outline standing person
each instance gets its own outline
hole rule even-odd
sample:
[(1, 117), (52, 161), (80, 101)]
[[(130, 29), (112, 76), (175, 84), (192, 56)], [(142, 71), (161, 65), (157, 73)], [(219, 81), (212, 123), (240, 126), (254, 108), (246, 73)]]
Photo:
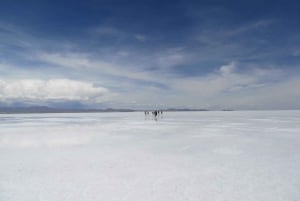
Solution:
[(155, 111), (153, 111), (154, 120), (157, 121), (157, 116), (158, 114), (156, 109)]

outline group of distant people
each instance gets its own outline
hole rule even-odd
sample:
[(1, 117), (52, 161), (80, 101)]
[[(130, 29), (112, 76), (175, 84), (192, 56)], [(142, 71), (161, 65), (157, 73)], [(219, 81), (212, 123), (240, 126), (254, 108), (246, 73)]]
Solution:
[[(161, 110), (153, 110), (155, 111), (151, 111), (152, 115), (157, 121), (157, 119), (158, 116), (162, 117), (163, 111)], [(148, 117), (149, 117), (150, 114), (150, 111), (144, 111), (146, 119)]]

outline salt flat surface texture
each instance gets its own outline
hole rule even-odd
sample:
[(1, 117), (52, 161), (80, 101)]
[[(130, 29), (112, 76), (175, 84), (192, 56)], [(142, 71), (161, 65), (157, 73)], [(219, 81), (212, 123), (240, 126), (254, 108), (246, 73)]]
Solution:
[(234, 111), (232, 112), (174, 112), (166, 113), (156, 121), (150, 117), (145, 119), (144, 113), (109, 113), (87, 114), (0, 114), (0, 201), (7, 201), (257, 201), (300, 201), (300, 111)]

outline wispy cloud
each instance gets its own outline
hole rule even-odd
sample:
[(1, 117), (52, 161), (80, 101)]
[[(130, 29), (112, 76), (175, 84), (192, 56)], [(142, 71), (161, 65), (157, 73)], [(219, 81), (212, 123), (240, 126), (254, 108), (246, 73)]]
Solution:
[[(300, 74), (297, 63), (298, 49), (297, 37), (281, 37), (279, 42), (272, 37), (272, 31), (276, 31), (281, 21), (271, 17), (269, 19), (259, 18), (231, 23), (223, 19), (216, 19), (210, 14), (225, 11), (218, 9), (206, 12), (211, 17), (202, 16), (189, 16), (193, 18), (190, 24), (179, 30), (177, 25), (171, 25), (167, 28), (149, 30), (148, 26), (125, 26), (114, 19), (112, 24), (110, 20), (93, 22), (84, 29), (78, 28), (78, 32), (74, 32), (74, 36), (67, 35), (53, 36), (44, 32), (32, 31), (30, 27), (25, 30), (19, 26), (7, 23), (0, 22), (0, 101), (22, 101), (45, 102), (55, 100), (77, 101), (86, 104), (92, 104), (96, 107), (105, 102), (105, 106), (124, 107), (167, 107), (186, 106), (214, 108), (272, 108), (283, 107), (284, 103), (288, 104), (290, 108), (299, 108), (300, 104), (295, 101), (299, 96), (296, 90)], [(287, 64), (294, 59), (293, 65)], [(289, 31), (290, 36), (297, 35)], [(294, 44), (291, 47), (285, 44)], [(152, 28), (157, 26), (150, 24)]]
[(70, 53), (55, 54), (47, 53), (41, 53), (36, 56), (40, 61), (60, 66), (65, 68), (69, 68), (77, 70), (82, 70), (91, 69), (98, 72), (100, 76), (102, 74), (112, 76), (121, 77), (138, 80), (147, 81), (152, 81), (157, 80), (152, 76), (151, 72), (148, 72), (143, 69), (143, 65), (138, 68), (135, 66), (130, 66), (129, 64), (125, 64), (121, 65), (117, 63), (106, 61), (99, 59), (95, 59), (91, 58), (86, 54), (82, 53), (78, 54)]
[(139, 34), (135, 34), (134, 37), (138, 40), (142, 42), (144, 42), (146, 39), (147, 38), (143, 35)]
[[(277, 68), (261, 68), (254, 66), (245, 70), (238, 62), (230, 62), (229, 64), (221, 66), (217, 71), (208, 74), (204, 76), (181, 79), (174, 82), (174, 86), (179, 92), (177, 93), (185, 94), (184, 97), (189, 100), (191, 105), (201, 105), (209, 107), (217, 107), (222, 108), (226, 107), (237, 108), (242, 108), (255, 109), (258, 105), (260, 109), (265, 108), (273, 109), (277, 107), (286, 108), (283, 104), (285, 102), (292, 102), (300, 95), (297, 91), (297, 84), (300, 79), (298, 70), (293, 76), (291, 72), (286, 72)], [(288, 107), (296, 108), (300, 106), (295, 102), (292, 104), (288, 104)]]
[(184, 47), (175, 47), (173, 48), (168, 48), (160, 51), (151, 58), (155, 64), (162, 68), (168, 68), (178, 66), (176, 65), (188, 64), (191, 59), (192, 59), (190, 54), (184, 50)]

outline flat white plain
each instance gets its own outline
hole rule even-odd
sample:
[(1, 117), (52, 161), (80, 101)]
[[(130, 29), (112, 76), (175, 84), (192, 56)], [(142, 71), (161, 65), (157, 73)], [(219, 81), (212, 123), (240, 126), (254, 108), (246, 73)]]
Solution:
[(151, 116), (145, 118), (144, 113), (101, 113), (67, 114), (0, 114), (0, 201), (98, 201), (255, 201), (296, 201), (300, 199), (300, 111), (229, 111), (225, 112), (166, 112), (155, 121)]

